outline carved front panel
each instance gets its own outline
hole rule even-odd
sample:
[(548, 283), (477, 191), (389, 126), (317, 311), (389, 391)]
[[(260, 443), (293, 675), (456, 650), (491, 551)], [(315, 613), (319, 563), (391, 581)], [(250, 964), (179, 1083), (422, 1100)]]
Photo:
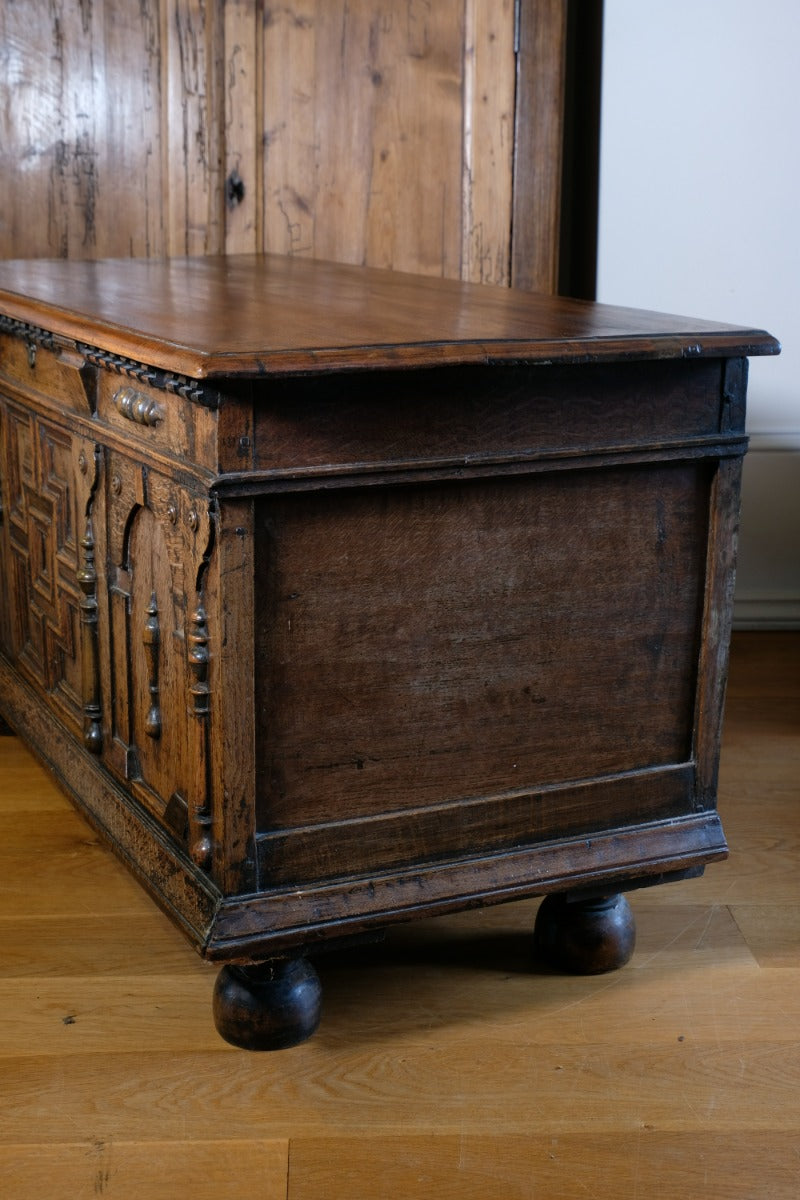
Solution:
[(95, 617), (96, 575), (93, 550), (92, 512), (98, 460), (93, 444), (7, 400), (2, 402), (2, 566), (9, 587), (1, 625), (3, 649), (35, 687), (47, 695), (63, 720), (99, 748), (99, 692), (96, 661), (82, 653), (86, 625)]
[(150, 811), (187, 844), (198, 865), (209, 866), (210, 799), (207, 785), (208, 717), (206, 668), (208, 641), (203, 596), (205, 569), (211, 549), (213, 527), (207, 498), (117, 452), (108, 452), (105, 475), (109, 574), (108, 578), (109, 697), (111, 736), (106, 760)]

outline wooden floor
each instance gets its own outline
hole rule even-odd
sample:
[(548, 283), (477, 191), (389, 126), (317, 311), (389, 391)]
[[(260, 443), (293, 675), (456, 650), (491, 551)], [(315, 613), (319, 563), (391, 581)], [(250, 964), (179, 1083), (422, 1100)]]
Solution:
[(800, 1197), (800, 634), (741, 634), (734, 643), (719, 803), (733, 853), (699, 880), (633, 894), (640, 939), (632, 964), (611, 977), (565, 978), (532, 967), (527, 954), (536, 901), (433, 921), (393, 932), (385, 945), (321, 965), (326, 1007), (318, 1036), (299, 1048), (266, 1056), (237, 1051), (219, 1041), (210, 1019), (214, 970), (205, 967), (62, 797), (15, 737), (0, 737), (0, 1195), (6, 1200), (72, 1200), (101, 1196), (119, 1200), (319, 1200), (432, 1197), (441, 1200), (736, 1198), (775, 1200)]

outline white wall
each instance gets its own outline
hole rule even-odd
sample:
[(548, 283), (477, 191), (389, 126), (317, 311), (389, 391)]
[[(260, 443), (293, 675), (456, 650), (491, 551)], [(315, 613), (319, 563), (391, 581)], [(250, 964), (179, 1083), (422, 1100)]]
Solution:
[(748, 427), (752, 448), (746, 460), (736, 606), (736, 624), (754, 627), (800, 625), (800, 65), (800, 1), (792, 0), (673, 0), (659, 5), (635, 0), (605, 0), (598, 282), (598, 299), (769, 329), (784, 344), (782, 357), (751, 360)]

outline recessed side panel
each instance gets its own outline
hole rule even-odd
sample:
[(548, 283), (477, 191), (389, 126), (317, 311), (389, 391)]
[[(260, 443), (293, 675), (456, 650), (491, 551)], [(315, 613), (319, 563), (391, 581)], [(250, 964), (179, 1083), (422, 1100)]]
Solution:
[[(429, 810), (425, 821), (400, 821), (392, 862), (417, 861), (453, 853), (452, 822), (460, 819), (460, 805), (511, 793), (537, 794), (560, 785), (688, 763), (692, 756), (693, 719), (704, 583), (712, 464), (695, 461), (442, 485), (266, 498), (257, 507), (256, 721), (259, 832), (276, 843), (265, 859), (283, 880), (382, 868), (386, 848), (376, 839), (374, 861), (362, 843), (354, 863), (336, 824), (365, 820), (364, 839), (369, 842), (369, 819), (416, 809)], [(589, 789), (579, 828), (608, 828), (609, 818)], [(537, 817), (537, 838), (558, 837), (559, 804)], [(656, 788), (652, 814), (638, 795), (631, 821), (667, 816)], [(320, 828), (311, 837), (286, 840), (287, 861), (281, 861), (280, 840), (286, 831)], [(522, 804), (518, 828), (506, 830), (512, 842), (531, 840)], [(612, 824), (626, 824), (624, 804)]]

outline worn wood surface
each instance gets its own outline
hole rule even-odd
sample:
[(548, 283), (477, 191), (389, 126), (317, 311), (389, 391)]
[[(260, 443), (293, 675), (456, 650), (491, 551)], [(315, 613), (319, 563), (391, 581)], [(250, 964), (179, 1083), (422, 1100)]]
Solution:
[(560, 0), (519, 0), (519, 43), (512, 218), (514, 231), (511, 266), (511, 281), (514, 286), (555, 293), (558, 289), (560, 215), (561, 203), (561, 161), (564, 120), (564, 97), (567, 33), (567, 5)]
[(197, 378), (233, 374), (253, 376), (315, 370), (411, 367), (462, 363), (565, 362), (619, 358), (685, 359), (777, 353), (779, 343), (763, 331), (733, 327), (708, 320), (676, 316), (389, 271), (279, 256), (244, 255), (232, 257), (181, 258), (159, 261), (66, 262), (58, 260), (0, 260), (0, 312), (12, 318), (149, 365)]
[(734, 637), (721, 769), (721, 803), (731, 844), (731, 860), (700, 879), (631, 896), (638, 923), (638, 948), (629, 966), (613, 977), (569, 978), (531, 969), (527, 953), (536, 901), (418, 924), (392, 933), (387, 945), (319, 961), (327, 998), (325, 1021), (315, 1041), (265, 1060), (222, 1045), (208, 1019), (213, 976), (76, 815), (16, 738), (0, 739), (0, 805), (3, 815), (0, 880), (0, 1090), (4, 1115), (0, 1154), (4, 1184), (15, 1200), (174, 1195), (178, 1177), (199, 1197), (241, 1196), (242, 1183), (265, 1200), (411, 1196), (523, 1199), (540, 1194), (570, 1199), (580, 1192), (674, 1200), (702, 1193), (720, 1198), (794, 1200), (800, 1186), (800, 1075), (796, 1031), (800, 1013), (800, 962), (796, 914), (798, 845), (796, 822), (800, 760), (800, 640), (796, 634), (739, 634)]
[(714, 784), (731, 593), (746, 373), (726, 368), (727, 357), (778, 350), (768, 334), (455, 281), (271, 254), (149, 260), (0, 262), (0, 496), (0, 571), (10, 594), (0, 629), (0, 699), (5, 713), (206, 958), (240, 967), (396, 922), (538, 894), (598, 886), (612, 893), (666, 875), (685, 874), (726, 855)]
[(156, 256), (266, 250), (502, 284), (510, 283), (512, 255), (519, 283), (554, 291), (561, 159), (564, 4), (541, 0), (523, 5), (519, 31), (514, 0), (442, 0), (296, 0), (281, 6), (262, 0), (228, 0), (224, 5), (185, 0), (69, 4), (66, 0), (30, 0), (3, 5), (0, 15), (4, 100), (0, 110), (0, 257), (94, 258), (112, 255)]
[[(364, 870), (387, 859), (414, 862), (423, 843), (428, 855), (465, 852), (486, 838), (498, 846), (519, 837), (520, 824), (543, 839), (567, 830), (571, 818), (596, 833), (614, 823), (606, 806), (590, 815), (591, 801), (529, 793), (563, 782), (687, 762), (691, 756), (695, 643), (703, 592), (708, 476), (705, 466), (674, 466), (551, 476), (532, 487), (518, 479), (385, 492), (378, 505), (370, 492), (281, 500), (260, 506), (257, 591), (275, 618), (257, 627), (258, 778), (263, 825), (270, 829), (300, 828), (297, 844), (275, 868), (299, 879), (338, 874), (353, 852)], [(486, 804), (436, 811), (447, 801), (492, 797)], [(361, 818), (355, 829), (307, 829), (332, 822)], [(386, 815), (413, 805), (414, 816), (391, 822)], [(653, 783), (649, 817), (663, 816)], [(380, 821), (364, 824), (380, 796)], [(578, 523), (583, 533), (577, 546), (568, 533)], [(638, 819), (646, 819), (650, 805), (644, 798)], [(376, 713), (394, 714), (380, 725)]]
[(0, 53), (3, 63), (3, 102), (0, 108), (0, 257), (48, 254), (80, 258), (112, 254), (159, 255), (168, 249), (165, 199), (169, 189), (169, 166), (165, 139), (166, 109), (162, 92), (163, 13), (157, 0), (145, 0), (140, 4), (75, 4), (65, 0), (2, 4), (0, 11)]

